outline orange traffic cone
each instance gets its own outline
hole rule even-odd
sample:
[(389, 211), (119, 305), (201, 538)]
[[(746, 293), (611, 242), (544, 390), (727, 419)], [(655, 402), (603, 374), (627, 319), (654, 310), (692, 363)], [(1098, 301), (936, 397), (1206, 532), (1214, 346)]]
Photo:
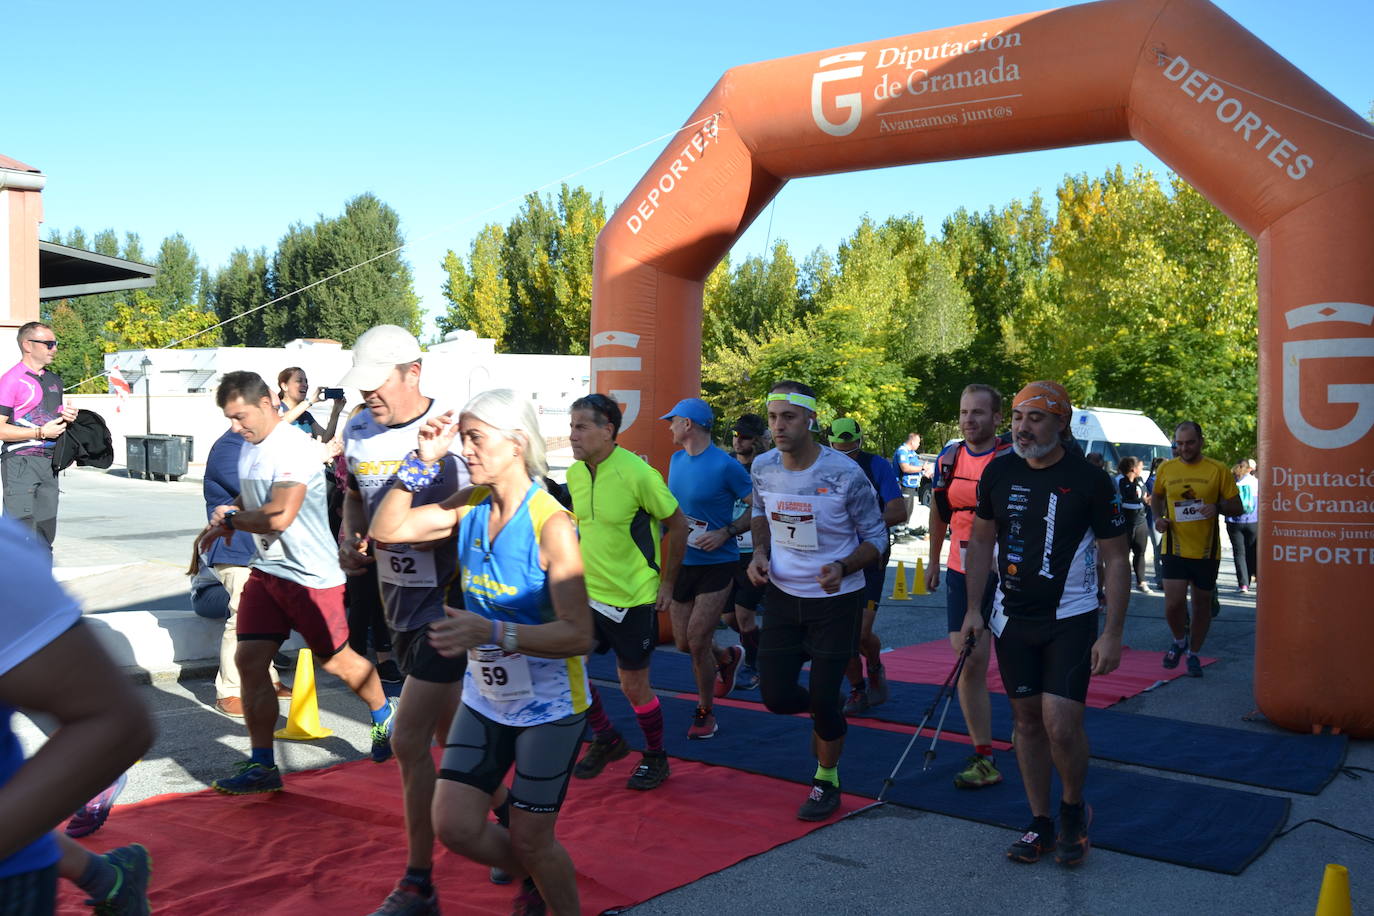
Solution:
[(275, 738), (293, 740), (307, 740), (327, 737), (333, 734), (332, 729), (321, 727), (315, 686), (313, 654), (309, 648), (302, 648), (299, 652), (296, 668), (296, 674), (292, 687), (292, 696), (287, 718), (287, 726), (274, 732)]
[(1350, 895), (1348, 871), (1346, 867), (1336, 864), (1327, 864), (1315, 912), (1316, 916), (1352, 916), (1352, 904)]

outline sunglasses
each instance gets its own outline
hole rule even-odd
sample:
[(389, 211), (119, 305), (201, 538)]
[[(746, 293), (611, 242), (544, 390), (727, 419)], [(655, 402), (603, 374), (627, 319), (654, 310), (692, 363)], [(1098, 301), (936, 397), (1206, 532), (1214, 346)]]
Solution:
[(57, 340), (28, 339), (27, 343), (38, 343), (44, 345), (50, 350), (54, 349), (57, 345)]

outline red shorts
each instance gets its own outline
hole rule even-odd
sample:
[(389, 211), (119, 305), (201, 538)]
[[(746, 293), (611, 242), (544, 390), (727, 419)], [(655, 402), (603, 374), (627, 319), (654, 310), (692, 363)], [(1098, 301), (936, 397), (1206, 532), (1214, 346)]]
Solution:
[(348, 628), (344, 603), (344, 584), (320, 590), (252, 569), (240, 599), (237, 620), (238, 640), (268, 639), (283, 642), (293, 629), (300, 633), (317, 658), (322, 661), (334, 656), (348, 641)]

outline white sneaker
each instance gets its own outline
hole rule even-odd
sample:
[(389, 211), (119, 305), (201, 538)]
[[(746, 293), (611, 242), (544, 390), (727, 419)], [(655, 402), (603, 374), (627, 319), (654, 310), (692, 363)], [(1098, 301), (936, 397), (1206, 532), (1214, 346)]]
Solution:
[(1154, 593), (1154, 590), (1146, 583), (1142, 583), (1137, 586), (1137, 591), (1148, 595)]

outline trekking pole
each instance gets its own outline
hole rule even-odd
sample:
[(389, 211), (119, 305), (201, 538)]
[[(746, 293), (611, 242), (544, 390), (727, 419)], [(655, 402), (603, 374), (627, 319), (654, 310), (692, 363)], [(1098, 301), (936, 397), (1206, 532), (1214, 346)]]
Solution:
[(972, 640), (966, 643), (953, 669), (939, 689), (924, 713), (922, 719), (913, 733), (904, 751), (889, 776), (884, 779), (882, 787), (874, 804), (881, 804), (887, 791), (895, 784), (895, 779), (920, 734), (933, 714), (942, 697), (955, 681), (961, 671), (965, 660), (972, 649)]
[(939, 738), (953, 696), (957, 689), (957, 685), (964, 665), (972, 649), (971, 635), (970, 640), (961, 651), (951, 678), (956, 687), (950, 690), (946, 695), (943, 709), (932, 739), (931, 744), (924, 754), (923, 772), (929, 769), (936, 756), (935, 748)]

